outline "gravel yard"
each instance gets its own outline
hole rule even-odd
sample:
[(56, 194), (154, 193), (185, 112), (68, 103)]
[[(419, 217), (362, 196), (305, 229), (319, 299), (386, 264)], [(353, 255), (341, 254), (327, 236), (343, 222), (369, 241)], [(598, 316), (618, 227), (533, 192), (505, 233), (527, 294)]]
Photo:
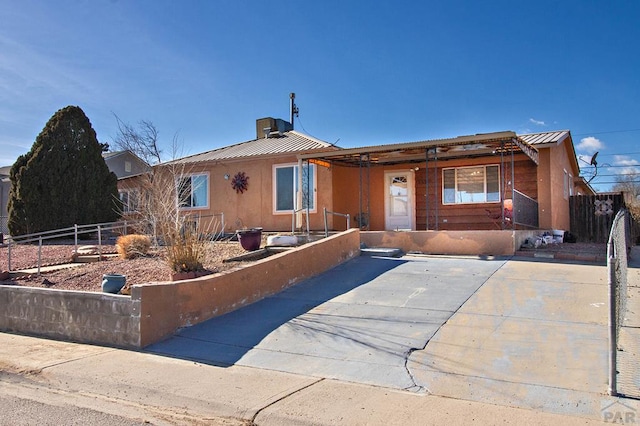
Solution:
[[(123, 260), (116, 257), (109, 256), (103, 261), (90, 263), (76, 267), (63, 269), (39, 275), (36, 274), (0, 281), (1, 285), (14, 285), (57, 289), (101, 292), (102, 275), (113, 273), (127, 275), (127, 286), (146, 283), (171, 280), (172, 271), (166, 264), (161, 251), (145, 257), (129, 260)], [(237, 241), (218, 241), (209, 243), (206, 258), (203, 264), (205, 270), (212, 273), (238, 267), (237, 263), (223, 263), (223, 260), (247, 253)], [(42, 245), (41, 255), (42, 266), (63, 264), (72, 262), (75, 245), (71, 242)], [(38, 245), (19, 245), (11, 247), (11, 269), (15, 271), (37, 267), (39, 254)], [(8, 246), (0, 247), (0, 271), (8, 270)], [(102, 245), (102, 255), (116, 253), (115, 244)], [(97, 244), (97, 242), (85, 241), (79, 243), (79, 247)]]

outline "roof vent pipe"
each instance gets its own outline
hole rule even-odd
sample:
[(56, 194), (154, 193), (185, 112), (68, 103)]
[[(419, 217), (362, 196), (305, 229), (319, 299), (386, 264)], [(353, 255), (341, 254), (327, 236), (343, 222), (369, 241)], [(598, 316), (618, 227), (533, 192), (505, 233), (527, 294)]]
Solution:
[(290, 93), (290, 121), (292, 129), (293, 131), (294, 125), (294, 115), (297, 116), (299, 111), (297, 106), (296, 106), (294, 101), (295, 97), (295, 93), (291, 92), (293, 93)]

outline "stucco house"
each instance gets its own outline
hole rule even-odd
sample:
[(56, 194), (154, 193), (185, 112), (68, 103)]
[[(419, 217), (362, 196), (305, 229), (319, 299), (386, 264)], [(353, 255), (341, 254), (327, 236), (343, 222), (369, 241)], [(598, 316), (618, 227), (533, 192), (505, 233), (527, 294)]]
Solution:
[[(322, 207), (331, 204), (332, 172), (312, 164), (300, 162), (297, 156), (303, 153), (327, 152), (339, 149), (333, 145), (295, 131), (290, 123), (284, 120), (268, 117), (256, 120), (256, 138), (251, 140), (174, 160), (154, 167), (159, 168), (179, 168), (180, 176), (178, 184), (182, 202), (181, 211), (205, 221), (220, 220), (220, 214), (224, 214), (224, 233), (233, 233), (237, 229), (257, 227), (273, 231), (291, 231), (294, 207), (300, 202), (309, 213), (311, 229), (323, 229)], [(304, 189), (303, 200), (298, 200), (298, 189)], [(133, 188), (135, 181), (128, 184)]]
[[(325, 229), (324, 210), (351, 215), (351, 225), (368, 230), (432, 230), (569, 229), (569, 196), (595, 193), (581, 176), (569, 130), (521, 135), (508, 131), (441, 139), (343, 149), (295, 131), (287, 121), (265, 117), (256, 121), (256, 139), (179, 159), (165, 165), (180, 165), (186, 172), (180, 183), (181, 192), (189, 194), (182, 211), (205, 218), (224, 213), (226, 233), (246, 227), (261, 227), (268, 231), (291, 231), (292, 227), (306, 229), (307, 216), (310, 230)], [(327, 225), (331, 230), (343, 230), (348, 225), (342, 216), (328, 214)]]
[(127, 150), (102, 153), (102, 155), (109, 170), (118, 176), (118, 190), (124, 214), (135, 212), (139, 195), (139, 191), (134, 184), (132, 187), (129, 182), (150, 171), (150, 167), (147, 163), (132, 152)]
[(579, 175), (580, 171), (569, 130), (519, 135), (509, 131), (465, 136), (448, 139), (432, 140), (344, 149), (326, 153), (306, 153), (299, 156), (300, 161), (327, 166), (332, 173), (331, 204), (326, 207), (334, 211), (351, 214), (360, 219), (359, 225), (369, 230), (480, 230), (503, 229), (557, 229), (570, 230), (569, 197), (575, 194), (593, 194), (591, 187)]

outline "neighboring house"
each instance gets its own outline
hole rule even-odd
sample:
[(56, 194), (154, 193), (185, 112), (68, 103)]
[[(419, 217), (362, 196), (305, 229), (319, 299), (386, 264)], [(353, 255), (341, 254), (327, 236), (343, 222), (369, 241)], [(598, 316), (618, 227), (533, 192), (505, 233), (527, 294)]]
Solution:
[(558, 229), (569, 230), (569, 196), (579, 193), (593, 193), (589, 185), (577, 176), (580, 172), (569, 130), (522, 135), (517, 135), (513, 132), (499, 132), (446, 139), (344, 149), (326, 153), (304, 153), (298, 158), (305, 163), (323, 165), (320, 169), (330, 171), (331, 188), (318, 187), (318, 191), (328, 200), (325, 205), (328, 209), (356, 217), (360, 226), (372, 230), (475, 230), (512, 228), (515, 223), (515, 229)]
[(0, 167), (0, 233), (7, 235), (8, 233), (7, 220), (8, 222), (8, 202), (10, 187), (11, 187), (10, 180), (10, 172), (11, 166), (7, 166), (5, 167)]
[(126, 214), (135, 212), (137, 208), (137, 201), (139, 197), (139, 189), (130, 183), (138, 177), (151, 170), (150, 166), (131, 151), (125, 149), (124, 151), (106, 152), (102, 154), (106, 164), (111, 172), (113, 172), (118, 177), (118, 189), (123, 212)]
[(125, 151), (107, 152), (102, 154), (106, 164), (111, 172), (113, 172), (120, 179), (124, 179), (130, 177), (139, 175), (146, 172), (150, 169), (149, 165), (129, 150), (123, 150)]

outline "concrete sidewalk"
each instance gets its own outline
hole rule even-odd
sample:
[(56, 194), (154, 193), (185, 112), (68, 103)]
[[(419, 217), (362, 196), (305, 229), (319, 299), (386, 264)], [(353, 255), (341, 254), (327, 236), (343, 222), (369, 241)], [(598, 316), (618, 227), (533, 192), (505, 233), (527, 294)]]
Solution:
[[(640, 408), (637, 400), (611, 398), (606, 395), (607, 383), (606, 303), (607, 299), (606, 266), (537, 261), (509, 260), (488, 269), (486, 260), (468, 258), (456, 263), (478, 282), (469, 281), (468, 293), (443, 322), (423, 336), (423, 346), (412, 348), (405, 368), (397, 370), (405, 376), (409, 371), (413, 382), (427, 393), (410, 392), (392, 388), (328, 379), (329, 374), (296, 374), (292, 365), (284, 372), (262, 367), (238, 365), (240, 359), (258, 359), (258, 353), (244, 347), (229, 367), (204, 364), (174, 353), (173, 357), (77, 344), (0, 333), (0, 391), (28, 399), (95, 408), (105, 412), (161, 424), (391, 424), (598, 424), (615, 419), (616, 413), (629, 420)], [(406, 256), (399, 262), (412, 265), (410, 275), (405, 267), (382, 268), (384, 280), (402, 286), (411, 276), (423, 281), (424, 291), (399, 287), (397, 300), (424, 303), (455, 290), (450, 286), (429, 287), (429, 282), (459, 283), (460, 269), (442, 267), (456, 258), (435, 258), (431, 265), (440, 265), (437, 271), (428, 266), (429, 259)], [(324, 275), (326, 297), (320, 298), (331, 305), (358, 298), (357, 305), (369, 305), (381, 280), (358, 271), (359, 282), (346, 291), (335, 288), (344, 277), (335, 273)], [(277, 325), (267, 327), (276, 341), (282, 336)], [(360, 348), (353, 346), (344, 353), (352, 359)], [(301, 303), (302, 313), (282, 317), (293, 319), (306, 314)], [(361, 260), (344, 265), (359, 269)], [(188, 342), (198, 353), (197, 338)], [(267, 340), (263, 329), (258, 341)], [(325, 309), (317, 302), (311, 308)], [(374, 310), (364, 308), (369, 316)], [(368, 331), (375, 339), (375, 329)], [(389, 366), (378, 364), (378, 370)]]
[(224, 368), (148, 354), (0, 333), (0, 393), (56, 406), (71, 405), (159, 425), (183, 425), (204, 424), (227, 425), (294, 425), (373, 424), (377, 425), (436, 424), (465, 425), (470, 423), (518, 425), (527, 424), (559, 424), (570, 425), (601, 424), (599, 420), (556, 415), (537, 410), (528, 410), (402, 391), (239, 366)]

